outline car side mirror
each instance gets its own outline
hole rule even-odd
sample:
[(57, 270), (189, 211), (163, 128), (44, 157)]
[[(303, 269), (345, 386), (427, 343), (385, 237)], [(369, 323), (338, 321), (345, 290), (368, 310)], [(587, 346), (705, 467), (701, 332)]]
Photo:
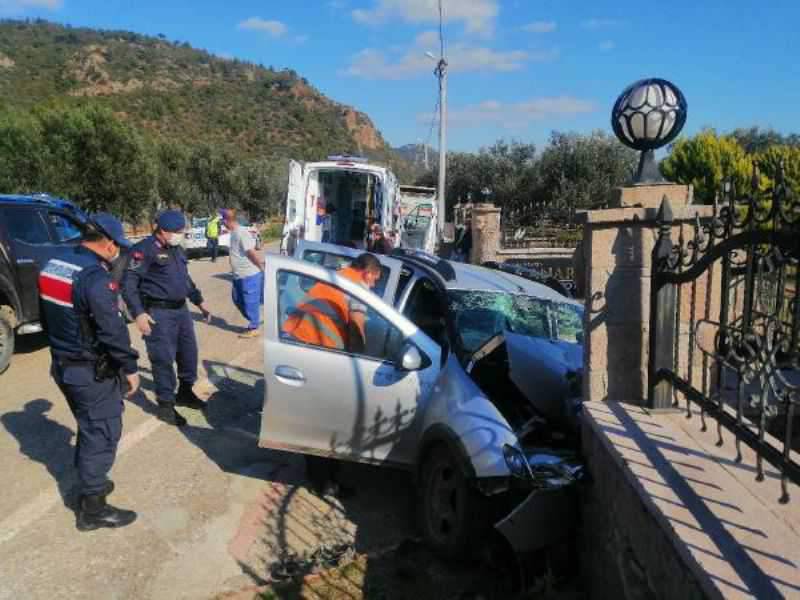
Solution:
[(400, 352), (396, 361), (396, 365), (399, 370), (410, 372), (423, 369), (426, 365), (430, 364), (430, 360), (413, 344), (406, 342), (402, 347)]

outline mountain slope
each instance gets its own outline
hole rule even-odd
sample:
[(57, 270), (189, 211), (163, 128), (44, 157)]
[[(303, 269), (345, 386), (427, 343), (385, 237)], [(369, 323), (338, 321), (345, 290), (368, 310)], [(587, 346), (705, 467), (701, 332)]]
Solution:
[(104, 31), (70, 27), (39, 20), (35, 21), (0, 21), (0, 108), (27, 109), (45, 102), (78, 103), (92, 102), (108, 106), (120, 116), (160, 137), (178, 139), (185, 143), (208, 143), (229, 148), (236, 156), (265, 156), (314, 160), (333, 153), (359, 153), (390, 164), (403, 176), (411, 167), (389, 148), (367, 115), (324, 96), (293, 70), (276, 70), (236, 60), (225, 59), (183, 44), (123, 31)]

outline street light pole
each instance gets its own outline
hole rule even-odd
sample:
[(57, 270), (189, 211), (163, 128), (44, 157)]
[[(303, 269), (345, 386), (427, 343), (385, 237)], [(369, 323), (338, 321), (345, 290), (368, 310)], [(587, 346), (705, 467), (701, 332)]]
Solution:
[(447, 70), (448, 64), (444, 57), (440, 57), (435, 73), (439, 79), (440, 106), (439, 125), (439, 156), (438, 191), (438, 226), (440, 239), (443, 239), (444, 226), (446, 215), (446, 137), (447, 111)]

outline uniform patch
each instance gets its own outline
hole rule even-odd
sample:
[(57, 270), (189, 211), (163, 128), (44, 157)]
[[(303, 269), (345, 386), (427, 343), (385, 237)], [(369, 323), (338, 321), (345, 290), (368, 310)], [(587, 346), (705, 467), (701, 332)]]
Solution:
[(165, 253), (159, 253), (156, 255), (156, 259), (159, 264), (167, 264), (169, 261), (169, 254)]
[(138, 270), (142, 266), (144, 257), (144, 253), (138, 250), (132, 252), (128, 266), (129, 269), (134, 270)]

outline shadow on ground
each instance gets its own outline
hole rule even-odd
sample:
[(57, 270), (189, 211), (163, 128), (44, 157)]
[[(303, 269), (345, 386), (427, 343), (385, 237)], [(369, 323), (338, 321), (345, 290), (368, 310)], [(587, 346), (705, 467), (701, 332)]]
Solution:
[[(315, 494), (307, 485), (304, 460), (300, 455), (257, 448), (265, 384), (261, 372), (206, 361), (205, 368), (218, 388), (209, 399), (206, 418), (211, 428), (188, 426), (180, 431), (224, 471), (265, 481), (242, 520), (242, 524), (227, 548), (253, 586), (276, 586), (262, 598), (412, 598), (510, 598), (511, 582), (488, 560), (468, 564), (453, 564), (438, 559), (416, 538), (414, 489), (409, 474), (388, 468), (345, 463), (338, 478), (345, 486), (356, 490), (355, 496), (342, 499)], [(312, 586), (325, 586), (325, 594)]]

